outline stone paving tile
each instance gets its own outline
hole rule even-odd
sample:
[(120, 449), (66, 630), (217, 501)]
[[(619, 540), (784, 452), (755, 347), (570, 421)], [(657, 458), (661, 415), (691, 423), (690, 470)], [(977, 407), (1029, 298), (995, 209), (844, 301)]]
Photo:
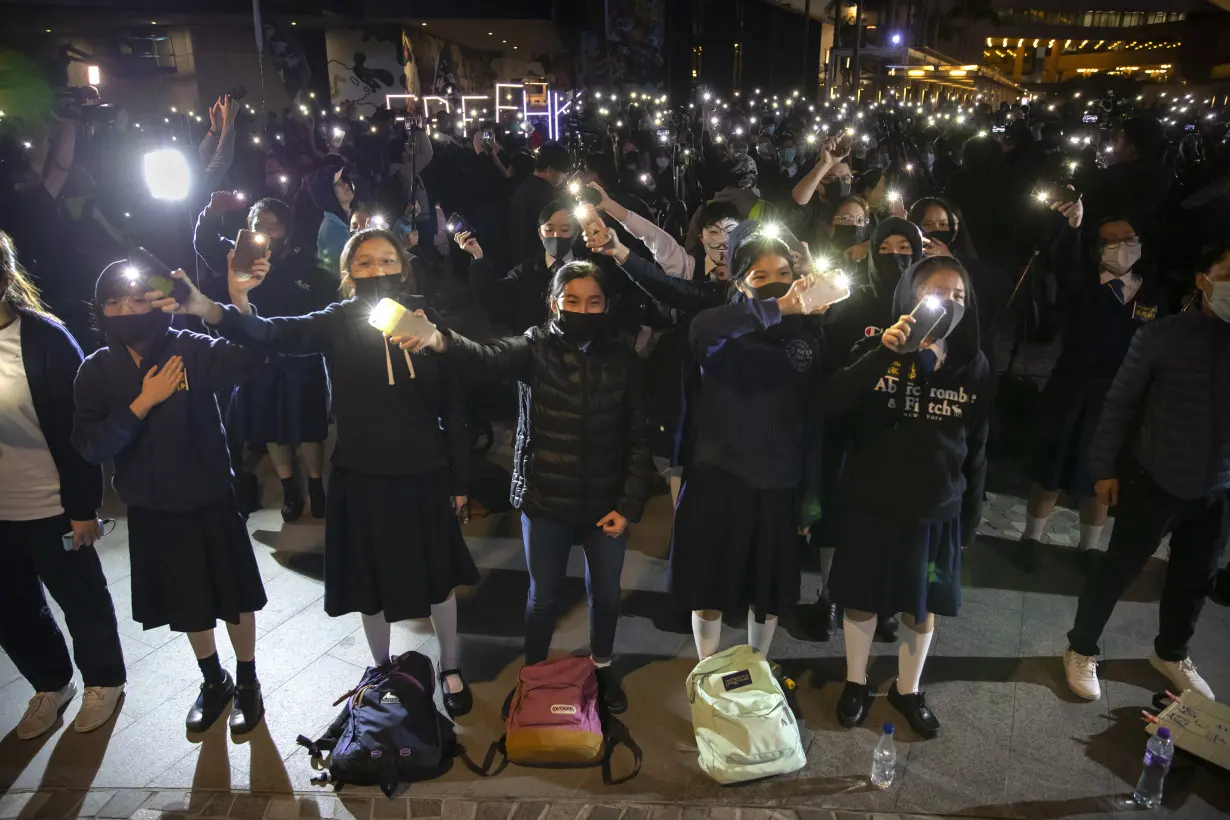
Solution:
[(142, 806), (149, 797), (151, 793), (141, 790), (119, 790), (105, 806), (96, 815), (101, 818), (129, 818)]
[(429, 818), (441, 818), (443, 809), (443, 801), (439, 799), (421, 798), (412, 798), (410, 800), (410, 815), (415, 820), (425, 820)]
[(442, 815), (442, 820), (475, 820), (477, 815), (478, 803), (474, 801), (460, 800), (447, 800), (443, 802)]

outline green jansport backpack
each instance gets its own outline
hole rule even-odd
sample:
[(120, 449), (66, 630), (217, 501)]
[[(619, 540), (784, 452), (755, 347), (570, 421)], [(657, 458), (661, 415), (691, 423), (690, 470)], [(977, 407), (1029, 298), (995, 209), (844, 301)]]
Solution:
[(716, 781), (726, 785), (797, 771), (806, 765), (806, 755), (801, 742), (800, 730), (785, 694), (764, 656), (750, 646), (736, 646), (701, 661), (689, 675), (687, 687), (700, 767)]

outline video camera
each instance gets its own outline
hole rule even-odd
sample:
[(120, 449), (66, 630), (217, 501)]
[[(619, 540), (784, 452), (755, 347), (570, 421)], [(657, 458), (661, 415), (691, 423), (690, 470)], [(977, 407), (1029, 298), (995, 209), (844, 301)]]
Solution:
[(119, 109), (113, 104), (102, 102), (97, 88), (88, 85), (68, 87), (60, 90), (56, 106), (56, 114), (62, 118), (75, 120), (88, 123), (110, 123), (116, 119)]

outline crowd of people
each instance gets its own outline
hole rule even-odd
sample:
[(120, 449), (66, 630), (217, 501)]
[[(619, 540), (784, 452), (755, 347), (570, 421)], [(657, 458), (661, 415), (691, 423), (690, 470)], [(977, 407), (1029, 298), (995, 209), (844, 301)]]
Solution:
[[(698, 658), (717, 653), (723, 618), (747, 623), (747, 643), (768, 656), (779, 620), (790, 615), (818, 642), (844, 635), (847, 677), (835, 717), (846, 728), (862, 724), (872, 699), (866, 673), (873, 640), (898, 642), (898, 675), (888, 700), (923, 738), (941, 730), (921, 684), (936, 617), (960, 615), (962, 554), (978, 533), (990, 452), (1019, 462), (1033, 484), (1016, 558), (1030, 572), (1057, 501), (1079, 505), (1086, 580), (1062, 665), (1073, 693), (1097, 700), (1099, 639), (1116, 603), (1167, 534), (1171, 543), (1153, 664), (1173, 688), (1213, 695), (1187, 651), (1206, 597), (1230, 596), (1230, 580), (1217, 568), (1230, 530), (1230, 246), (1221, 232), (1230, 202), (1223, 110), (1189, 96), (1082, 99), (1079, 91), (1007, 104), (769, 96), (757, 91), (722, 99), (707, 91), (672, 110), (663, 97), (626, 91), (582, 93), (557, 142), (525, 124), (382, 110), (369, 117), (303, 107), (259, 116), (233, 98), (137, 130), (54, 117), (20, 151), (8, 142), (0, 250), (0, 566), (7, 580), (0, 611), (0, 643), (36, 691), (17, 734), (40, 736), (75, 695), (70, 658), (41, 587), (62, 606), (86, 689), (74, 725), (87, 732), (111, 718), (126, 682), (114, 611), (96, 551), (105, 464), (127, 509), (133, 619), (187, 634), (204, 679), (186, 726), (202, 732), (231, 705), (230, 731), (244, 735), (265, 711), (256, 670), (256, 618), (266, 599), (244, 519), (258, 504), (244, 449), (267, 453), (282, 486), (282, 518), (325, 520), (325, 612), (360, 619), (376, 666), (390, 662), (391, 622), (429, 617), (440, 645), (440, 683), (447, 712), (459, 719), (474, 705), (464, 674), (455, 590), (480, 581), (463, 533), (474, 487), (476, 432), (515, 416), (516, 442), (508, 497), (521, 519), (529, 586), (525, 611), (525, 664), (547, 659), (573, 544), (585, 550), (591, 645), (602, 701), (614, 715), (630, 707), (613, 663), (627, 538), (654, 492), (674, 495), (670, 600), (688, 612)], [(198, 143), (197, 179), (180, 206), (143, 198), (132, 182), (140, 150)], [(1014, 369), (1024, 342), (1057, 340), (1061, 352), (1041, 394)], [(399, 303), (410, 320), (387, 334), (373, 324), (384, 299)], [(236, 654), (234, 675), (221, 667), (213, 633), (223, 620)], [(799, 607), (803, 567), (820, 573), (820, 598)], [(1119, 520), (1105, 551), (1095, 550), (1110, 512)]]

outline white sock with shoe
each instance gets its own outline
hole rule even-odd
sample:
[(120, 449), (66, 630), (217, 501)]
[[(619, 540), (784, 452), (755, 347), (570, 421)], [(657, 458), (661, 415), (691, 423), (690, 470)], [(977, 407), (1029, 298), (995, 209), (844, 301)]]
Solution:
[(698, 658), (702, 660), (717, 653), (720, 645), (721, 631), (722, 622), (720, 617), (712, 621), (704, 619), (698, 612), (692, 612), (692, 628), (695, 645), (697, 650)]
[(867, 684), (867, 669), (877, 621), (875, 616), (863, 621), (856, 621), (847, 613), (843, 620), (843, 629), (846, 647), (847, 681), (863, 685)]

